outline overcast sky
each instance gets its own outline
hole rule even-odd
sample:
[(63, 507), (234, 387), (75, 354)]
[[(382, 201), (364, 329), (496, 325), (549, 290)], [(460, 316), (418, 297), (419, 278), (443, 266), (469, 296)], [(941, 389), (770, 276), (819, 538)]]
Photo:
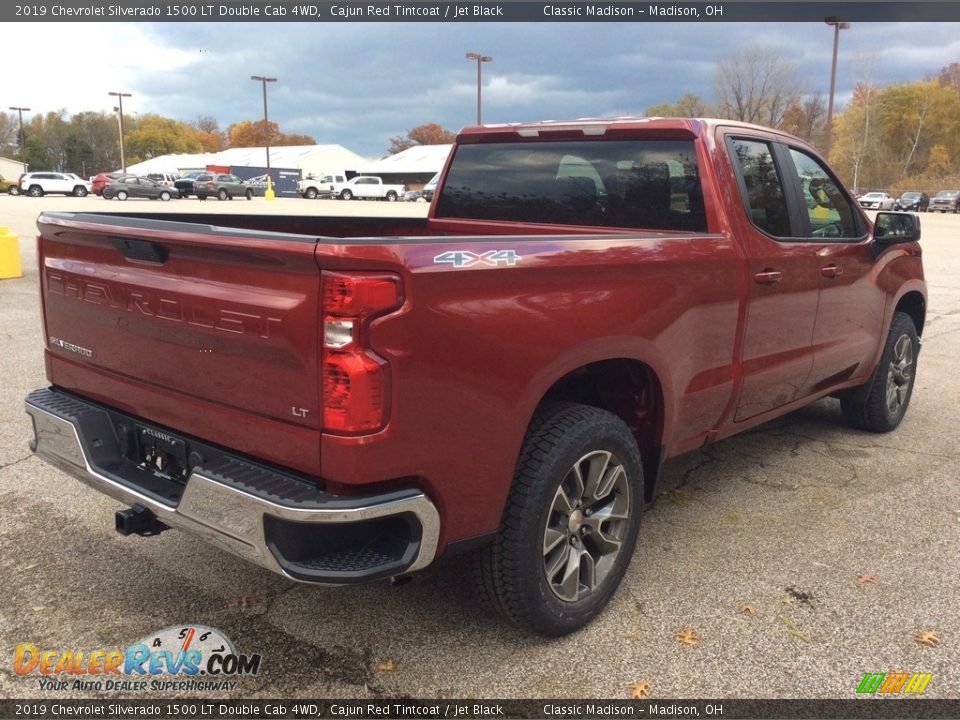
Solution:
[[(799, 65), (810, 90), (828, 95), (833, 31), (822, 23), (707, 24), (567, 23), (374, 24), (342, 23), (149, 23), (7, 24), (3, 46), (7, 69), (0, 87), (0, 107), (29, 106), (33, 112), (110, 110), (115, 103), (108, 91), (131, 92), (123, 110), (191, 121), (204, 114), (217, 118), (222, 129), (239, 120), (262, 118), (261, 85), (248, 79), (252, 74), (278, 77), (269, 87), (270, 119), (278, 122), (283, 131), (310, 134), (320, 143), (338, 143), (368, 158), (385, 155), (391, 137), (423, 123), (436, 122), (453, 131), (476, 120), (476, 65), (463, 57), (470, 50), (495, 57), (483, 67), (483, 103), (485, 123), (641, 114), (648, 107), (692, 92), (712, 102), (715, 65), (749, 43), (776, 48)], [(924, 79), (951, 62), (960, 62), (960, 23), (855, 23), (841, 34), (837, 98), (840, 108), (867, 71), (878, 85)]]

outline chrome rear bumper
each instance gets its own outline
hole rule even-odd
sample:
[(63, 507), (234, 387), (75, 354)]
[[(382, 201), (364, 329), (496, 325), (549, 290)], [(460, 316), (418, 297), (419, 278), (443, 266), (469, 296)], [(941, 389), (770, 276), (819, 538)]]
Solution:
[(421, 570), (435, 558), (439, 534), (439, 515), (433, 503), (418, 489), (401, 490), (375, 496), (351, 497), (330, 495), (293, 476), (251, 462), (186, 437), (183, 442), (204, 451), (198, 455), (212, 459), (189, 468), (185, 485), (159, 479), (156, 473), (131, 459), (122, 451), (125, 422), (142, 427), (140, 421), (57, 390), (43, 388), (28, 395), (25, 411), (32, 417), (35, 436), (30, 447), (40, 457), (97, 490), (129, 506), (140, 505), (151, 511), (165, 525), (193, 532), (222, 549), (294, 580), (326, 584), (345, 584)]

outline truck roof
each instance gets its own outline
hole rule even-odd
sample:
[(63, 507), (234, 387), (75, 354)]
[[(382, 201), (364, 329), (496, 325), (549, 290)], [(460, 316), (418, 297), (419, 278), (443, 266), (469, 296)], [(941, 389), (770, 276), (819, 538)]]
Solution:
[(522, 123), (490, 124), (464, 127), (457, 136), (457, 142), (472, 142), (486, 136), (517, 135), (521, 137), (538, 137), (541, 133), (574, 134), (581, 133), (585, 136), (600, 136), (612, 131), (653, 130), (698, 137), (718, 126), (731, 126), (789, 137), (805, 145), (804, 141), (781, 131), (760, 125), (731, 120), (714, 118), (651, 117), (625, 116), (612, 118), (585, 118), (559, 121), (550, 120)]

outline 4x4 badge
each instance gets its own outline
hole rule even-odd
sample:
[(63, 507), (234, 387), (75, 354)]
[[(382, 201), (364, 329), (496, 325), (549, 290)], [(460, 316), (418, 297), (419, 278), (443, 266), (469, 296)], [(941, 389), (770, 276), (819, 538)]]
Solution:
[(460, 250), (446, 252), (434, 257), (433, 264), (449, 264), (456, 268), (467, 268), (477, 266), (497, 267), (502, 265), (513, 266), (517, 265), (522, 258), (516, 254), (516, 250), (492, 250), (479, 254), (470, 251)]

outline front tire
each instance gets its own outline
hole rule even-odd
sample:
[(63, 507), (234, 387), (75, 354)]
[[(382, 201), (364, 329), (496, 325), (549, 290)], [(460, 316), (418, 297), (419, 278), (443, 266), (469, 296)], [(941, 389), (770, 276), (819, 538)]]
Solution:
[(634, 551), (642, 511), (643, 475), (637, 441), (625, 423), (612, 413), (594, 407), (564, 403), (551, 404), (539, 410), (525, 438), (500, 529), (493, 543), (475, 555), (474, 573), (479, 594), (513, 623), (545, 636), (559, 637), (580, 629), (600, 613), (618, 587)]
[(17, 196), (20, 195), (20, 191), (18, 186), (14, 185), (13, 185), (8, 188), (8, 193), (13, 196)]
[(73, 189), (72, 194), (77, 197), (85, 197), (88, 193), (86, 189), (82, 186), (78, 186)]
[(311, 187), (306, 190), (305, 195), (306, 199), (316, 199), (318, 195), (316, 188)]
[(165, 202), (170, 200), (171, 198), (171, 193), (166, 191), (162, 191), (159, 196), (160, 200)]
[(254, 193), (252, 189), (247, 189), (245, 192), (245, 196), (248, 201), (252, 200)]
[(855, 427), (872, 432), (883, 433), (894, 430), (901, 422), (907, 410), (915, 381), (917, 357), (919, 349), (919, 339), (912, 317), (898, 311), (894, 316), (880, 360), (868, 383), (861, 387), (842, 393), (840, 397), (842, 412), (848, 423)]
[(350, 200), (354, 197), (353, 196), (352, 192), (349, 190), (343, 190), (340, 195), (340, 198), (344, 200)]

